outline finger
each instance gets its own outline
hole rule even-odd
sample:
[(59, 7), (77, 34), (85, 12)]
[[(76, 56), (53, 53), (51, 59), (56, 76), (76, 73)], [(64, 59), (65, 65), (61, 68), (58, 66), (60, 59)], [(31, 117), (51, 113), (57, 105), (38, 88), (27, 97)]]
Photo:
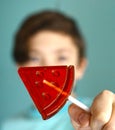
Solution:
[(77, 125), (75, 126), (85, 127), (89, 126), (90, 114), (91, 113), (88, 113), (83, 110), (74, 104), (72, 104), (68, 107), (70, 108), (68, 109), (71, 120), (75, 121), (74, 122), (73, 126), (74, 124), (74, 126)]
[(103, 130), (115, 130), (115, 102), (113, 103), (113, 107), (112, 114), (110, 120), (105, 126)]
[(92, 129), (95, 130), (101, 130), (106, 123), (110, 120), (112, 111), (112, 106), (114, 99), (114, 94), (111, 92), (106, 90), (101, 93), (95, 98), (93, 103), (91, 107), (91, 116), (92, 114), (91, 119), (91, 124), (90, 124)]
[(72, 123), (75, 130), (90, 130), (92, 129), (88, 126), (89, 127), (85, 126), (87, 127), (82, 127), (73, 120), (71, 120)]
[(75, 130), (78, 130), (80, 126), (77, 122), (72, 119), (71, 118), (71, 122)]

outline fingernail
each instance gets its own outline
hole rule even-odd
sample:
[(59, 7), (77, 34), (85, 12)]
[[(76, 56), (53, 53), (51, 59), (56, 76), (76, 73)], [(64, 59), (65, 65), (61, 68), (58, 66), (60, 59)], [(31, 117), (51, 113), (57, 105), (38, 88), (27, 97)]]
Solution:
[(72, 105), (70, 107), (72, 108), (68, 110), (72, 110), (68, 112), (70, 113), (68, 114), (70, 114), (72, 119), (76, 122), (79, 122), (77, 118), (78, 118), (78, 114), (77, 111), (76, 106)]
[(80, 124), (85, 124), (83, 125), (88, 126), (89, 124), (89, 117), (90, 119), (89, 114), (85, 113), (81, 113), (79, 117), (79, 120)]

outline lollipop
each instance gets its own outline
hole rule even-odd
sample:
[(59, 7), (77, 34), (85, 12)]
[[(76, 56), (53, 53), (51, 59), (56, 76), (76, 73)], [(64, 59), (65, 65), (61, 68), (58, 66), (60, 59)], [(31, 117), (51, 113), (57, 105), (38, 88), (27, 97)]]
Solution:
[(39, 67), (20, 67), (18, 70), (18, 72), (20, 76), (34, 103), (41, 115), (44, 120), (49, 118), (51, 117), (59, 111), (65, 104), (67, 100), (69, 100), (77, 105), (83, 109), (87, 111), (89, 111), (88, 107), (83, 104), (71, 96), (72, 87), (74, 82), (74, 66), (43, 66)]

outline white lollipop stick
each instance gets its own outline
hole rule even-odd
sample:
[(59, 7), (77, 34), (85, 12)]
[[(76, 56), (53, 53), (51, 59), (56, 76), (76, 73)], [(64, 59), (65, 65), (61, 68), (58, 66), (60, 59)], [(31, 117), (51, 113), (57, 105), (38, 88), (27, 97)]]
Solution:
[(68, 98), (69, 102), (70, 101), (79, 107), (88, 112), (90, 111), (88, 107), (84, 104), (70, 95)]

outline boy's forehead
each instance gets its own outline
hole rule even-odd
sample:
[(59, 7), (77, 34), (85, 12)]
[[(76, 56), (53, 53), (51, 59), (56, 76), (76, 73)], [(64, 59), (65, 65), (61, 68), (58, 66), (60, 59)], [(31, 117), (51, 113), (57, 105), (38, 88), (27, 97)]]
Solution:
[[(70, 54), (74, 51), (72, 49), (68, 48), (54, 48), (56, 49), (52, 49), (50, 52), (50, 53), (55, 54), (62, 54), (62, 53), (66, 54), (66, 53)], [(41, 53), (45, 53), (43, 52), (47, 53), (45, 49), (43, 51), (40, 49), (36, 49), (38, 48), (34, 49), (30, 49), (30, 53), (40, 54)]]
[(30, 45), (30, 49), (35, 50), (42, 50), (40, 49), (45, 50), (52, 50), (52, 49), (57, 52), (70, 51), (72, 49), (77, 49), (77, 45), (76, 47), (75, 44), (73, 40), (70, 36), (59, 33), (47, 31), (44, 31), (40, 32), (34, 35), (30, 40), (29, 45)]

